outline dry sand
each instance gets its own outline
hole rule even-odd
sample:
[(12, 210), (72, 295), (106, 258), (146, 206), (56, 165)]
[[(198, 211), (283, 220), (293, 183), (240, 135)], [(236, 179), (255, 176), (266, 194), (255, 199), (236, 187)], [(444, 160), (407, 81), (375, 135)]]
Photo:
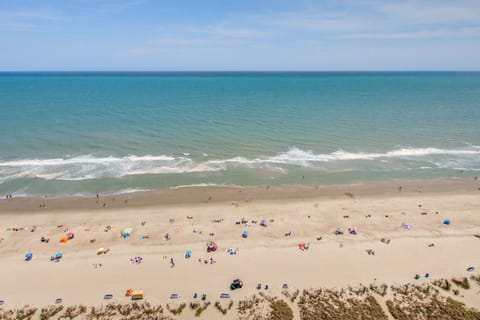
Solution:
[[(279, 296), (285, 282), (292, 288), (338, 288), (370, 283), (404, 284), (429, 282), (435, 279), (468, 276), (467, 267), (473, 266), (480, 270), (480, 239), (473, 235), (480, 233), (480, 183), (465, 180), (426, 182), (416, 181), (323, 187), (310, 186), (259, 188), (194, 188), (128, 196), (128, 204), (124, 204), (125, 196), (92, 198), (60, 199), (16, 199), (0, 201), (0, 228), (0, 298), (5, 301), (3, 308), (21, 307), (25, 305), (47, 306), (61, 296), (65, 305), (79, 304), (104, 305), (103, 295), (107, 293), (115, 295), (111, 301), (123, 303), (130, 301), (124, 295), (126, 288), (143, 289), (149, 303), (168, 304), (170, 293), (182, 294), (180, 301), (191, 302), (194, 293), (206, 294), (209, 300), (216, 301), (222, 292), (231, 293), (234, 300), (242, 299), (256, 292), (257, 283), (261, 283), (263, 292)], [(479, 287), (475, 287), (458, 299), (470, 306), (480, 308)], [(244, 288), (231, 292), (228, 285), (235, 277), (244, 280)], [(206, 253), (206, 243), (212, 239), (220, 246), (215, 253)], [(212, 308), (205, 313), (206, 318), (226, 319)], [(73, 232), (76, 237), (65, 245), (58, 242), (68, 232)], [(134, 227), (130, 238), (121, 238), (120, 231), (127, 227)], [(49, 257), (60, 251), (64, 256), (59, 263), (51, 262)], [(33, 251), (34, 261), (24, 262), (24, 254)], [(134, 256), (141, 256), (144, 260), (139, 265), (129, 262)], [(110, 248), (109, 254), (96, 255), (99, 247)], [(355, 226), (360, 230), (356, 236), (348, 234), (347, 229)], [(344, 228), (345, 235), (333, 235), (337, 227)], [(233, 257), (225, 251), (231, 247), (239, 250)], [(194, 252), (189, 260), (183, 256), (188, 249)], [(246, 228), (250, 231), (246, 240), (240, 236)], [(298, 247), (302, 242), (310, 248), (302, 252)], [(51, 239), (49, 243), (40, 242), (41, 235)], [(392, 239), (388, 245), (380, 241), (381, 237)], [(412, 225), (409, 231), (401, 227), (402, 223)], [(189, 319), (193, 314), (186, 313), (178, 318)], [(447, 218), (451, 220), (449, 227), (441, 222)], [(267, 220), (267, 227), (259, 226), (262, 219)], [(249, 220), (247, 224), (235, 224), (243, 219)], [(38, 208), (38, 203), (46, 203), (47, 208)], [(171, 267), (169, 258), (174, 258), (175, 266)], [(215, 260), (213, 264), (203, 262), (211, 258)], [(366, 249), (374, 250), (374, 255), (367, 254)], [(168, 232), (172, 240), (163, 239)], [(413, 280), (416, 273), (422, 279)], [(107, 225), (112, 226), (110, 231), (105, 231)], [(19, 232), (11, 228), (25, 228)]]

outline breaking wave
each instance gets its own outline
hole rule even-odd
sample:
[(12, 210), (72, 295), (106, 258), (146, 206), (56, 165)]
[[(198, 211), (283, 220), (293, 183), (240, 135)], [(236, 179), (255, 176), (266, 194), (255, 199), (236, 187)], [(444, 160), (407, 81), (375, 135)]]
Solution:
[(412, 163), (421, 163), (415, 168), (420, 169), (434, 168), (449, 169), (462, 168), (466, 170), (478, 170), (480, 166), (480, 146), (472, 146), (467, 149), (411, 148), (401, 148), (382, 153), (350, 152), (339, 150), (331, 153), (317, 154), (312, 151), (304, 150), (293, 147), (286, 152), (275, 155), (254, 158), (238, 157), (223, 159), (208, 159), (206, 153), (194, 158), (189, 153), (185, 153), (181, 156), (160, 155), (156, 156), (149, 155), (139, 156), (132, 155), (123, 157), (96, 157), (92, 155), (47, 159), (25, 159), (0, 162), (0, 183), (13, 179), (24, 178), (39, 178), (47, 180), (58, 180), (73, 181), (94, 179), (102, 177), (111, 177), (116, 178), (133, 175), (199, 173), (211, 173), (239, 167), (251, 168), (275, 166), (285, 171), (282, 165), (314, 167), (318, 164), (355, 161), (370, 161), (379, 160), (383, 163), (398, 160), (408, 161)]

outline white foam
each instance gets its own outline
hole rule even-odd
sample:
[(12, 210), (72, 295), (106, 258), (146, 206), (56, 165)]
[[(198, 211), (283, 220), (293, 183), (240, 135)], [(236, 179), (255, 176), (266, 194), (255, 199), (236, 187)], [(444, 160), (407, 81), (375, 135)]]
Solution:
[(171, 189), (177, 189), (193, 187), (238, 187), (237, 185), (229, 184), (223, 184), (205, 183), (201, 183), (197, 184), (181, 185), (180, 185), (168, 188)]
[[(195, 160), (188, 158), (186, 153), (179, 157), (164, 155), (155, 156), (151, 155), (139, 156), (131, 155), (123, 157), (95, 157), (91, 155), (48, 159), (25, 159), (0, 162), (0, 184), (13, 179), (28, 177), (40, 178), (48, 180), (58, 180), (75, 181), (93, 179), (101, 177), (121, 177), (135, 175), (162, 174), (209, 173), (232, 169), (238, 167), (270, 169), (274, 168), (280, 172), (288, 172), (284, 165), (290, 165), (306, 167), (323, 167), (320, 163), (356, 161), (369, 161), (378, 160), (384, 162), (388, 160), (393, 163), (397, 159), (403, 159), (411, 162), (420, 161), (419, 168), (423, 169), (427, 167), (452, 169), (460, 167), (470, 170), (477, 170), (480, 166), (480, 146), (470, 146), (469, 148), (459, 149), (417, 148), (401, 148), (385, 152), (370, 153), (362, 152), (351, 152), (340, 150), (330, 153), (318, 153), (293, 147), (286, 152), (271, 156), (249, 158), (240, 156), (224, 159), (214, 159), (208, 160), (201, 158)], [(338, 170), (338, 166), (332, 169)]]
[(97, 158), (90, 155), (84, 155), (86, 156), (81, 156), (69, 158), (38, 159), (31, 159), (11, 161), (4, 162), (0, 162), (0, 167), (15, 167), (38, 166), (53, 166), (77, 164), (106, 164), (126, 162), (131, 162), (156, 161), (164, 161), (175, 160), (175, 157), (165, 156), (149, 156), (151, 155), (143, 156), (132, 156), (134, 155), (119, 158), (115, 157), (103, 157)]

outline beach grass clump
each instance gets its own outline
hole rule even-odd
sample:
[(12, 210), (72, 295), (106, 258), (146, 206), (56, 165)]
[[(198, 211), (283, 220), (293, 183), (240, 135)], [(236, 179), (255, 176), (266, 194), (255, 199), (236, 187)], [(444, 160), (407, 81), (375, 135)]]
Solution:
[(47, 320), (53, 317), (63, 310), (64, 308), (64, 306), (63, 305), (55, 306), (51, 305), (53, 306), (46, 307), (41, 309), (40, 312), (40, 317), (39, 315), (40, 320)]
[[(257, 297), (255, 294), (248, 298), (238, 302), (238, 320), (289, 320), (294, 319), (293, 311), (286, 301), (275, 297), (271, 297), (265, 294), (260, 294)], [(233, 302), (230, 302), (229, 309), (233, 306)]]
[(340, 291), (327, 289), (319, 290), (304, 290), (299, 299), (298, 305), (300, 312), (300, 319), (305, 320), (324, 319), (341, 320), (339, 319), (348, 320), (358, 319), (369, 320), (387, 320), (388, 318), (382, 307), (372, 295), (360, 296), (367, 292), (362, 285), (360, 288), (354, 289), (350, 293), (355, 297), (345, 298)]
[(203, 312), (210, 306), (211, 302), (210, 301), (206, 301), (208, 302), (205, 302), (200, 306), (196, 309), (195, 313), (195, 317), (200, 317)]
[(262, 301), (263, 303), (263, 299), (258, 297), (254, 294), (253, 296), (247, 299), (241, 300), (239, 302), (238, 306), (238, 310), (240, 314), (245, 314), (249, 311), (253, 309), (258, 306)]
[(182, 303), (180, 304), (175, 307), (171, 307), (168, 303), (166, 306), (168, 311), (169, 311), (174, 315), (180, 315), (183, 311), (186, 306), (186, 303)]
[(440, 279), (432, 282), (432, 284), (446, 291), (450, 291), (451, 287), (451, 283), (447, 280), (445, 279)]
[(431, 299), (422, 301), (416, 300), (405, 299), (393, 301), (390, 300), (386, 302), (388, 310), (394, 319), (399, 320), (414, 320), (418, 319), (433, 320), (441, 319), (458, 320), (476, 320), (480, 319), (480, 311), (471, 308), (467, 308), (464, 304), (449, 297), (447, 298), (437, 296), (433, 296)]
[(28, 320), (32, 319), (37, 311), (37, 308), (33, 307), (30, 307), (26, 306), (26, 307), (19, 309), (10, 310), (2, 311), (0, 308), (0, 319), (11, 320)]
[(191, 310), (194, 311), (195, 311), (195, 317), (200, 317), (203, 312), (204, 311), (208, 308), (211, 303), (212, 302), (208, 301), (201, 304), (197, 302), (191, 302), (189, 305)]
[(387, 302), (386, 300), (386, 305), (389, 312), (392, 316), (394, 319), (401, 320), (405, 320), (410, 319), (410, 316), (403, 311), (402, 308), (400, 308), (399, 304), (395, 304), (392, 300), (388, 300)]
[(214, 307), (224, 315), (226, 315), (229, 310), (233, 307), (233, 300), (230, 300), (229, 304), (225, 307), (218, 301), (215, 302)]
[(290, 307), (285, 301), (281, 300), (274, 299), (274, 300), (270, 302), (270, 306), (271, 310), (268, 316), (268, 320), (293, 320), (294, 318), (293, 311)]
[(478, 285), (480, 286), (480, 275), (473, 275), (469, 278), (473, 281)]
[(453, 283), (459, 287), (464, 288), (462, 289), (469, 290), (470, 288), (470, 284), (468, 278), (464, 277), (465, 278), (459, 279), (453, 278), (451, 279)]
[(291, 295), (290, 300), (293, 304), (299, 295), (300, 293), (300, 292), (299, 288), (298, 290), (297, 288)]
[(228, 307), (225, 307), (225, 309), (219, 301), (215, 301), (215, 304), (213, 306), (219, 311), (220, 311), (221, 314), (226, 315), (228, 311)]
[(384, 284), (380, 285), (371, 284), (369, 287), (369, 290), (383, 297), (387, 294), (388, 290), (388, 285)]
[(254, 294), (248, 298), (239, 301), (237, 308), (237, 320), (267, 320), (267, 314), (269, 310), (269, 303), (262, 297)]
[(86, 313), (87, 309), (88, 309), (86, 306), (82, 305), (73, 305), (75, 306), (70, 306), (64, 309), (66, 310), (60, 315), (58, 319), (63, 319), (67, 320), (76, 318), (77, 317), (82, 314)]
[[(410, 320), (423, 319), (427, 320), (446, 319), (458, 320), (463, 319), (473, 320), (474, 319), (480, 319), (480, 311), (468, 307), (464, 304), (451, 298), (440, 295), (440, 291), (435, 288), (430, 284), (422, 285), (410, 285), (404, 286), (394, 287), (392, 290), (396, 292), (392, 300), (388, 300), (386, 303), (388, 311), (395, 320)], [(445, 288), (446, 280), (436, 280), (433, 285)], [(460, 293), (457, 289), (451, 289), (456, 296)], [(463, 283), (463, 280), (458, 281)]]
[(60, 320), (83, 319), (90, 320), (111, 319), (134, 320), (141, 319), (164, 320), (170, 320), (171, 318), (165, 315), (161, 305), (151, 305), (147, 302), (140, 304), (135, 303), (123, 304), (113, 303), (98, 307), (88, 307), (84, 305), (76, 305), (65, 307), (62, 305), (53, 305), (40, 309), (39, 314), (37, 308), (26, 307), (22, 309), (5, 310), (5, 311), (0, 310), (0, 319), (11, 320), (24, 320), (37, 319), (46, 320), (53, 319)]
[(191, 310), (195, 310), (200, 307), (200, 303), (196, 302), (190, 302), (189, 306)]

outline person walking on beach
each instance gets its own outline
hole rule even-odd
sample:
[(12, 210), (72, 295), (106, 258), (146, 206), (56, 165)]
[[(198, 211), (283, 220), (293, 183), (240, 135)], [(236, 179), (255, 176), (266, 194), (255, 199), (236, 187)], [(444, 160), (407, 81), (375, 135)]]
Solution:
[(173, 258), (172, 256), (170, 260), (171, 267), (172, 269), (175, 265)]

